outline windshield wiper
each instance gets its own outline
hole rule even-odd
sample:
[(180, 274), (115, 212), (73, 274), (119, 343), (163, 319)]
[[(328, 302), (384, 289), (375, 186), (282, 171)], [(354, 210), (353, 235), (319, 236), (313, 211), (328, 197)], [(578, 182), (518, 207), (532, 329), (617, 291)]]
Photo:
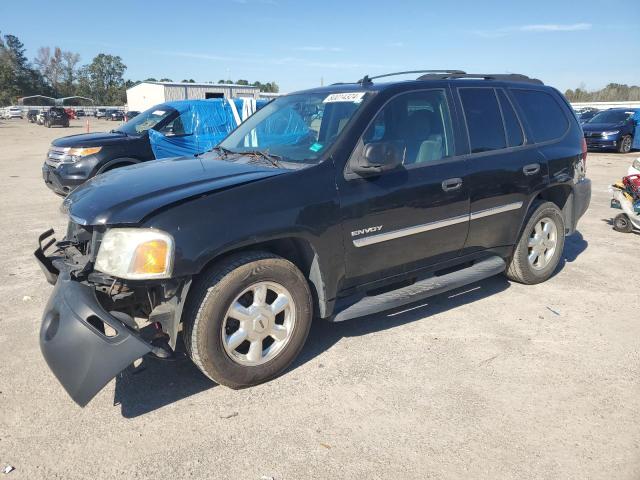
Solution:
[(243, 155), (252, 156), (255, 158), (260, 158), (266, 161), (273, 166), (278, 168), (281, 166), (282, 158), (281, 156), (269, 153), (268, 151), (256, 150), (251, 151), (245, 151), (241, 152)]
[(117, 133), (121, 134), (125, 136), (129, 136), (128, 135), (126, 132), (114, 129), (113, 129), (109, 132), (112, 133)]

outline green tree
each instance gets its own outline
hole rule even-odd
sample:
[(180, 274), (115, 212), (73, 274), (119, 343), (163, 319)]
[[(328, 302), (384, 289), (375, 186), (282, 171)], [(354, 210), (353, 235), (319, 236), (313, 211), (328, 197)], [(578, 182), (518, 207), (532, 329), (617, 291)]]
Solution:
[(161, 77), (160, 82), (173, 82), (173, 80), (169, 78), (162, 78)]
[(157, 80), (155, 78), (151, 77), (146, 79), (143, 81), (156, 82)]
[(95, 57), (91, 63), (82, 67), (78, 73), (78, 91), (80, 95), (90, 97), (98, 104), (106, 105), (113, 104), (123, 104), (126, 100), (125, 81), (124, 83), (123, 75), (127, 67), (122, 61), (121, 57), (101, 53)]

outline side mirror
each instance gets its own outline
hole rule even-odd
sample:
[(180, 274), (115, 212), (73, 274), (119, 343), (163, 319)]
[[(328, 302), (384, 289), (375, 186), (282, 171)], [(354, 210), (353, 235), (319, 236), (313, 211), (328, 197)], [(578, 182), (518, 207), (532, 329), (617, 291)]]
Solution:
[(386, 171), (392, 170), (402, 165), (403, 161), (402, 152), (395, 143), (385, 142), (373, 142), (365, 145), (363, 153), (357, 160), (352, 167), (353, 172), (364, 177), (369, 176), (378, 175)]

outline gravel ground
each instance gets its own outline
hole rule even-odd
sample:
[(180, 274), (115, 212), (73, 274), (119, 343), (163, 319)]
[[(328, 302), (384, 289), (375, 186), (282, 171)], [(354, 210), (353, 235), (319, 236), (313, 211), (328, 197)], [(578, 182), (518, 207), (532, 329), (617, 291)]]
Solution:
[[(589, 154), (588, 172), (593, 181), (593, 204), (579, 225), (579, 232), (567, 240), (565, 258), (556, 276), (542, 285), (524, 286), (496, 277), (401, 311), (388, 312), (336, 325), (316, 322), (300, 359), (285, 375), (267, 384), (238, 392), (212, 384), (186, 359), (171, 363), (150, 360), (112, 381), (85, 409), (80, 409), (67, 396), (48, 369), (37, 346), (40, 316), (51, 290), (32, 257), (37, 235), (51, 226), (61, 229), (66, 222), (59, 210), (60, 200), (45, 187), (39, 170), (50, 141), (59, 136), (83, 132), (83, 121), (73, 121), (70, 129), (48, 129), (17, 120), (0, 123), (0, 177), (3, 185), (0, 229), (0, 469), (9, 464), (15, 467), (7, 479), (139, 478), (324, 479), (334, 478), (593, 479), (640, 479), (639, 290), (638, 235), (613, 232), (607, 185), (624, 174), (635, 155)], [(92, 120), (92, 130), (113, 128), (109, 122)]]

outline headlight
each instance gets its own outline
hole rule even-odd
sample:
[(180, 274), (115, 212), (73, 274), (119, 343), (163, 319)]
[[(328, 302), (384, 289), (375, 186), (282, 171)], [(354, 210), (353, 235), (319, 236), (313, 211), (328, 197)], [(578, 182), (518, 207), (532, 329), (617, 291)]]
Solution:
[(74, 163), (76, 162), (84, 157), (95, 154), (101, 151), (102, 147), (72, 148), (68, 147), (63, 149), (64, 154), (60, 158), (60, 163)]
[(138, 228), (115, 228), (107, 231), (103, 238), (99, 248), (95, 265), (95, 269), (106, 274), (125, 279), (146, 279), (167, 278), (171, 276), (173, 263), (174, 243), (172, 236), (164, 232), (158, 230)]
[(602, 132), (602, 135), (605, 137), (616, 135), (619, 133), (619, 130), (615, 130), (617, 131), (608, 131)]

